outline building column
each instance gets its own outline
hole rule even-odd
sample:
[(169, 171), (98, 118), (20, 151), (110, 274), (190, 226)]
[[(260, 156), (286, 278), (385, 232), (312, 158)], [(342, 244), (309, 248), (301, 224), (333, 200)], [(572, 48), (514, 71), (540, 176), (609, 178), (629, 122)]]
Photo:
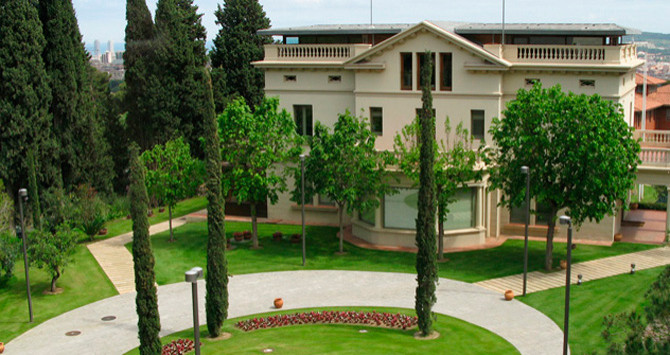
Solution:
[(668, 198), (666, 198), (666, 240), (667, 242), (670, 238), (670, 185), (667, 186)]

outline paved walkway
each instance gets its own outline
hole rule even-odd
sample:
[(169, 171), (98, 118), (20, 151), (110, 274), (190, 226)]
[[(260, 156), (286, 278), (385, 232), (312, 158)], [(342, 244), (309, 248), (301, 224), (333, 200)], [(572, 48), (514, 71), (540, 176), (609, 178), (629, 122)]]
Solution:
[[(98, 262), (114, 286), (120, 294), (130, 293), (135, 291), (133, 262), (132, 255), (124, 245), (131, 242), (133, 233), (129, 232), (121, 235), (97, 242), (88, 245), (88, 249)], [(169, 220), (150, 226), (150, 235), (156, 234), (165, 231), (169, 229)], [(186, 223), (187, 217), (174, 218), (172, 222), (174, 229)]]
[[(372, 306), (397, 307), (413, 309), (416, 283), (414, 274), (347, 271), (291, 271), (233, 276), (229, 285), (230, 297), (229, 318), (271, 311), (273, 298), (283, 297), (285, 309), (346, 306)], [(121, 354), (138, 346), (134, 293), (127, 293), (84, 306), (47, 321), (21, 335), (6, 345), (6, 354)], [(540, 312), (516, 300), (509, 302), (503, 300), (500, 293), (493, 292), (472, 284), (444, 279), (440, 279), (437, 294), (438, 301), (434, 308), (435, 312), (452, 316), (483, 327), (506, 339), (523, 354), (560, 354), (562, 350), (562, 332), (554, 322)], [(162, 336), (192, 327), (191, 288), (186, 282), (158, 287), (159, 312), (161, 316)], [(200, 321), (205, 324), (204, 306), (205, 282), (199, 282)], [(73, 330), (80, 330), (82, 335), (69, 337), (64, 334)], [(117, 317), (115, 321), (105, 322), (100, 318), (112, 315)]]
[[(580, 273), (584, 282), (630, 272), (631, 264), (635, 263), (637, 270), (641, 270), (670, 264), (670, 248), (664, 247), (654, 249), (573, 264), (571, 274), (571, 283), (576, 284)], [(547, 273), (536, 271), (527, 274), (527, 293), (531, 293), (564, 286), (567, 272), (563, 271)], [(475, 284), (499, 293), (509, 289), (513, 290), (516, 295), (522, 294), (523, 280), (523, 274), (509, 276), (479, 282)]]

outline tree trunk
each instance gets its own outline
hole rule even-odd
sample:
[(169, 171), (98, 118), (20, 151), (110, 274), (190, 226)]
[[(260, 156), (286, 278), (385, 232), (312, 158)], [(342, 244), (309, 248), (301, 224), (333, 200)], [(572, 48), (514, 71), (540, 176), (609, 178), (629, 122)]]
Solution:
[(552, 206), (550, 212), (548, 224), (547, 239), (545, 259), (545, 271), (552, 271), (553, 257), (553, 242), (555, 225), (557, 210), (556, 208)]
[(339, 238), (339, 252), (342, 253), (344, 252), (343, 249), (343, 204), (338, 204), (338, 208), (339, 228), (340, 233)]
[(258, 238), (257, 231), (257, 215), (256, 204), (251, 202), (250, 207), (250, 212), (252, 224), (252, 248), (257, 249), (255, 248), (259, 248)]
[(172, 223), (172, 206), (170, 205), (168, 205), (169, 217), (169, 222), (170, 238), (169, 242), (174, 242), (173, 232)]
[(58, 267), (56, 267), (54, 268), (55, 274), (52, 278), (51, 283), (51, 292), (54, 293), (56, 292), (56, 285), (57, 279), (61, 276), (60, 271)]

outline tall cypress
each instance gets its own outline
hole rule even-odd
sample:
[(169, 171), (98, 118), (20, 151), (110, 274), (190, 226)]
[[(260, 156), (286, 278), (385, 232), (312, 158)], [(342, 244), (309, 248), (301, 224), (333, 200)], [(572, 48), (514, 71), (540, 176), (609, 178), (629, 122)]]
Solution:
[(418, 318), (419, 329), (423, 336), (429, 335), (432, 327), (432, 320), (431, 315), (433, 306), (436, 301), (436, 286), (438, 278), (438, 269), (436, 257), (436, 233), (435, 229), (436, 199), (434, 170), (435, 150), (435, 119), (432, 106), (431, 79), (433, 68), (432, 56), (431, 52), (426, 52), (421, 67), (422, 97), (422, 107), (419, 114), (420, 128), (420, 160), (418, 208), (418, 215), (416, 221), (416, 242), (418, 249), (416, 263), (418, 285), (416, 289), (415, 308)]
[(30, 0), (4, 1), (0, 7), (2, 13), (0, 19), (0, 90), (0, 180), (4, 181), (9, 194), (16, 198), (18, 189), (24, 187), (30, 171), (26, 158), (31, 148), (38, 154), (37, 158), (44, 163), (44, 168), (36, 172), (40, 181), (46, 181), (53, 177), (54, 169), (49, 169), (48, 162), (52, 160), (49, 155), (55, 145), (51, 131), (51, 117), (48, 111), (51, 100), (51, 94), (48, 84), (48, 77), (42, 57), (42, 53), (45, 42), (37, 10)]
[(161, 87), (157, 76), (155, 49), (155, 29), (150, 12), (144, 0), (127, 0), (126, 11), (127, 25), (125, 31), (125, 51), (123, 55), (124, 60), (126, 91), (124, 98), (124, 105), (127, 112), (126, 121), (130, 137), (139, 144), (142, 149), (149, 149), (156, 143), (155, 138), (156, 131), (160, 128), (160, 121), (158, 100), (160, 96)]
[(35, 159), (35, 154), (34, 149), (30, 149), (27, 154), (28, 174), (28, 186), (29, 200), (31, 211), (33, 218), (33, 227), (37, 229), (41, 229), (41, 215), (39, 195), (39, 190), (37, 180), (37, 171)]
[(216, 112), (222, 112), (227, 99), (232, 96), (242, 96), (250, 107), (259, 105), (264, 95), (264, 75), (262, 71), (252, 66), (250, 62), (262, 60), (264, 56), (264, 45), (272, 43), (272, 36), (264, 36), (256, 34), (258, 30), (270, 28), (270, 22), (258, 0), (226, 0), (223, 7), (219, 5), (215, 13), (217, 19), (216, 23), (222, 27), (214, 40), (214, 47), (210, 54), (212, 65), (212, 76), (215, 81), (213, 85), (218, 90), (224, 90), (224, 94), (218, 91), (215, 95)]
[(129, 194), (131, 205), (131, 215), (133, 223), (133, 236), (132, 249), (135, 279), (136, 294), (136, 309), (138, 316), (138, 322), (140, 346), (140, 355), (156, 355), (161, 354), (162, 349), (159, 336), (160, 326), (160, 320), (157, 301), (157, 292), (155, 284), (154, 257), (152, 252), (147, 213), (148, 205), (148, 197), (145, 182), (145, 168), (139, 158), (139, 147), (133, 143), (130, 148), (130, 185)]
[(71, 0), (39, 0), (39, 12), (46, 43), (43, 53), (43, 58), (47, 72), (51, 78), (49, 82), (53, 96), (50, 109), (53, 118), (53, 129), (58, 142), (58, 159), (63, 181), (66, 187), (81, 183), (90, 183), (99, 190), (108, 190), (111, 186), (111, 161), (105, 158), (108, 153), (105, 138), (100, 128), (101, 123), (95, 112), (88, 70), (88, 55), (85, 51)]
[[(203, 132), (205, 137), (205, 154), (207, 174), (206, 181), (208, 205), (207, 209), (208, 213), (207, 271), (206, 278), (206, 310), (208, 331), (213, 338), (220, 335), (222, 325), (228, 314), (228, 279), (227, 262), (225, 252), (226, 245), (224, 204), (221, 183), (221, 160), (220, 141), (216, 119), (214, 113), (214, 108), (210, 80), (207, 80), (209, 90), (207, 110), (205, 112)], [(207, 71), (203, 68), (202, 73), (205, 80), (208, 75)]]

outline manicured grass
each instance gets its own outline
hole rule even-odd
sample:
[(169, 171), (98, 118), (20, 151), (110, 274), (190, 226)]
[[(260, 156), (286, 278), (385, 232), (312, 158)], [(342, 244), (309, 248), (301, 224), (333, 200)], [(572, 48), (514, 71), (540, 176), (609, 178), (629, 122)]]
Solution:
[[(512, 345), (502, 338), (482, 328), (458, 319), (438, 314), (435, 329), (442, 335), (437, 339), (420, 341), (412, 338), (417, 329), (401, 330), (349, 325), (307, 325), (293, 326), (244, 332), (234, 327), (234, 323), (240, 320), (273, 314), (294, 313), (299, 310), (292, 310), (227, 320), (224, 325), (224, 331), (232, 334), (231, 339), (212, 342), (207, 337), (206, 325), (201, 327), (202, 354), (260, 354), (264, 348), (272, 348), (275, 354), (446, 354), (515, 354), (519, 353)], [(163, 345), (182, 337), (193, 339), (193, 330), (189, 329), (166, 337), (162, 339)], [(385, 312), (402, 313), (413, 315), (413, 311), (389, 308), (375, 308), (376, 311)], [(350, 310), (371, 311), (371, 308), (349, 308), (329, 308), (329, 310)], [(368, 333), (358, 333), (359, 329), (367, 329)], [(127, 354), (139, 354), (138, 348)]]
[[(588, 282), (580, 286), (571, 286), (569, 343), (573, 354), (605, 353), (607, 345), (601, 336), (603, 319), (606, 315), (630, 311), (636, 309), (641, 310), (644, 305), (643, 298), (647, 290), (665, 267), (659, 267), (651, 269), (639, 271), (634, 275), (626, 274)], [(530, 294), (517, 299), (543, 312), (558, 324), (562, 329), (564, 322), (564, 309), (565, 287)]]
[(63, 313), (79, 307), (117, 294), (117, 292), (85, 245), (78, 245), (74, 257), (74, 261), (66, 267), (64, 272), (56, 285), (64, 290), (61, 294), (53, 295), (44, 295), (44, 291), (50, 289), (50, 276), (42, 270), (35, 268), (30, 268), (30, 277), (34, 316), (34, 322), (29, 324), (29, 316), (25, 284), (25, 274), (23, 266), (23, 260), (17, 260), (14, 272), (15, 277), (0, 289), (0, 341), (7, 342), (22, 333), (47, 320)]
[[(307, 228), (307, 262), (305, 267), (301, 266), (301, 244), (292, 244), (286, 239), (293, 233), (300, 233), (301, 226), (283, 225), (259, 224), (260, 243), (264, 247), (259, 250), (250, 250), (250, 243), (235, 244), (236, 249), (227, 252), (229, 271), (232, 275), (262, 272), (293, 270), (314, 270), (329, 269), (396, 272), (415, 273), (415, 253), (389, 252), (364, 249), (347, 244), (345, 248), (347, 255), (339, 256), (333, 253), (338, 250), (337, 228), (311, 226)], [(153, 248), (156, 261), (157, 282), (161, 285), (183, 281), (183, 272), (194, 266), (204, 267), (206, 263), (206, 242), (207, 236), (206, 222), (188, 223), (188, 224), (174, 230), (176, 242), (170, 244), (168, 232), (158, 234), (152, 237)], [(491, 249), (445, 254), (449, 261), (440, 264), (439, 276), (469, 282), (474, 282), (523, 272), (523, 240), (510, 240), (499, 247)], [(613, 247), (580, 245), (573, 252), (573, 262), (580, 262), (615, 255), (649, 249), (655, 247), (641, 244), (617, 243)], [(530, 241), (529, 246), (529, 270), (539, 270), (543, 268), (545, 243)], [(252, 229), (250, 223), (226, 222), (226, 233), (228, 238), (232, 238), (232, 232)], [(554, 257), (556, 266), (564, 257), (565, 243), (556, 243)], [(285, 240), (275, 243), (270, 236), (277, 230), (283, 231)]]
[[(207, 208), (207, 201), (205, 197), (196, 197), (181, 201), (177, 204), (173, 212), (173, 219)], [(108, 229), (107, 235), (103, 236), (97, 236), (96, 239), (104, 239), (127, 233), (132, 231), (132, 220), (124, 218), (122, 218), (107, 222), (104, 227)], [(151, 225), (163, 222), (168, 220), (168, 211), (167, 209), (163, 212), (159, 214), (158, 209), (153, 209), (154, 215), (148, 219)]]

